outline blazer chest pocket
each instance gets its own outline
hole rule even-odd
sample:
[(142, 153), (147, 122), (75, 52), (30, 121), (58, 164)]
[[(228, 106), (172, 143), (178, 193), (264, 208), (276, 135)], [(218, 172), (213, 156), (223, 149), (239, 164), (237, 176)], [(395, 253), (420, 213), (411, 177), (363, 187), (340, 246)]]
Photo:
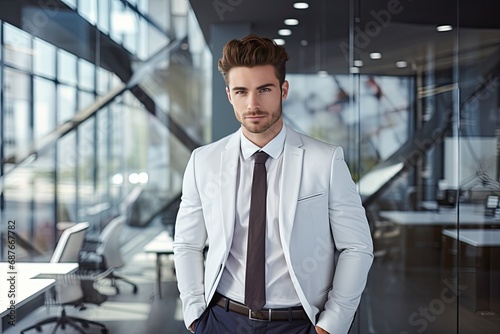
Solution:
[(300, 197), (297, 201), (297, 209), (295, 213), (295, 220), (299, 225), (310, 226), (307, 228), (311, 228), (311, 223), (317, 224), (318, 223), (322, 224), (324, 223), (328, 224), (328, 200), (325, 192), (320, 192)]
[(298, 197), (297, 203), (299, 204), (311, 201), (318, 199), (320, 199), (323, 195), (324, 197), (324, 192), (318, 192), (320, 193), (315, 193), (303, 196), (299, 198)]

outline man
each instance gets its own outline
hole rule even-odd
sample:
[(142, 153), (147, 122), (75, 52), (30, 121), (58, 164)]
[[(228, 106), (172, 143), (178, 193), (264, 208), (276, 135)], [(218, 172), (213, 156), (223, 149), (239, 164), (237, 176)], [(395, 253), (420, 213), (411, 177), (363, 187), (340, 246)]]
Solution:
[[(275, 44), (272, 40), (249, 34), (244, 39), (227, 42), (218, 65), (226, 83), (226, 93), (241, 127), (237, 132), (218, 141), (195, 150), (188, 163), (184, 176), (182, 200), (177, 218), (174, 245), (174, 259), (186, 326), (194, 333), (300, 333), (347, 333), (354, 317), (373, 257), (372, 241), (363, 207), (339, 147), (323, 143), (298, 133), (282, 123), (282, 102), (288, 97), (289, 85), (285, 79), (287, 54), (284, 48)], [(209, 247), (204, 266), (204, 249), (208, 237)], [(336, 265), (334, 258), (335, 246), (340, 253)]]

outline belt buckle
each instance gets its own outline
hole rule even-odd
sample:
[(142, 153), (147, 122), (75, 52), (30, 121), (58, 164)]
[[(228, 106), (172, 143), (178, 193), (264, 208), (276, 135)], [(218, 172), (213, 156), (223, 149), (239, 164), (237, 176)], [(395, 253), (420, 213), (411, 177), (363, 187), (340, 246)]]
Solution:
[(254, 314), (250, 308), (248, 310), (248, 318), (252, 320), (259, 321), (271, 321), (272, 319), (272, 309), (268, 309), (268, 317), (267, 319), (263, 319), (255, 318), (252, 316)]

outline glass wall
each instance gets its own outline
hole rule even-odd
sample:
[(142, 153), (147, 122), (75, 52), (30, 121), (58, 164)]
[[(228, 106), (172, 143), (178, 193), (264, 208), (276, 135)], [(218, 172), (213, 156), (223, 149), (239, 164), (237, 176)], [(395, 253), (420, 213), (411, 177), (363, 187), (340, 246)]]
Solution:
[(446, 13), (428, 15), (430, 10), (438, 12), (443, 3), (384, 1), (351, 1), (348, 6), (331, 7), (314, 37), (318, 40), (325, 38), (325, 27), (348, 16), (345, 26), (338, 24), (333, 28), (346, 31), (346, 35), (322, 42), (313, 64), (299, 64), (305, 70), (287, 74), (291, 92), (284, 104), (284, 116), (287, 123), (300, 131), (327, 142), (342, 145), (346, 153), (346, 159), (359, 189), (371, 228), (375, 250), (375, 259), (351, 333), (497, 333), (500, 327), (500, 142), (500, 102), (499, 98), (500, 26), (488, 18), (478, 20), (477, 8), (468, 1), (446, 1)]
[[(353, 1), (350, 14), (349, 67), (354, 97), (351, 101), (352, 117), (360, 120), (357, 136), (349, 138), (349, 152), (355, 152), (351, 165), (360, 177), (358, 182), (372, 230), (375, 248), (375, 259), (353, 333), (496, 333), (500, 327), (499, 288), (500, 259), (499, 172), (499, 80), (500, 30), (475, 26), (466, 2), (448, 1), (446, 9), (450, 14), (428, 18), (423, 4), (391, 1), (369, 5), (360, 1)], [(376, 103), (367, 103), (367, 95)]]
[[(210, 135), (209, 111), (204, 105), (210, 105), (210, 97), (200, 87), (210, 81), (211, 56), (187, 2), (181, 0), (183, 11), (172, 13), (170, 1), (65, 1), (71, 9), (47, 17), (44, 1), (39, 3), (40, 8), (30, 7), (30, 14), (40, 10), (40, 14), (61, 24), (72, 22), (75, 27), (86, 27), (72, 35), (71, 44), (63, 37), (49, 35), (50, 24), (45, 25), (32, 34), (8, 19), (0, 21), (1, 45), (0, 59), (1, 97), (1, 212), (1, 234), (5, 232), (7, 221), (15, 219), (18, 238), (17, 260), (44, 260), (50, 257), (61, 230), (77, 222), (86, 221), (91, 224), (90, 234), (98, 233), (115, 215), (125, 214), (129, 225), (144, 226), (158, 213), (179, 196), (183, 172), (194, 143), (198, 145), (206, 142)], [(190, 124), (183, 133), (172, 133), (170, 128), (181, 129), (183, 124)], [(0, 249), (2, 259), (7, 255), (2, 243)], [(175, 13), (176, 27), (169, 23)]]

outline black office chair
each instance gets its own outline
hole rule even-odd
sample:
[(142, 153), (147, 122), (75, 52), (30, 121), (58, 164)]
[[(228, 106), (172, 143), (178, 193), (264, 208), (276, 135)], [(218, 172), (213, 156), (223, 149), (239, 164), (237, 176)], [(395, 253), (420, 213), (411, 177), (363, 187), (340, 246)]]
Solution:
[[(65, 275), (61, 277), (56, 277), (56, 291), (57, 301), (63, 308), (60, 316), (56, 316), (45, 319), (21, 331), (22, 334), (35, 328), (40, 333), (42, 330), (42, 326), (50, 323), (56, 323), (56, 326), (52, 329), (51, 334), (55, 333), (59, 327), (64, 330), (67, 326), (72, 327), (82, 334), (86, 334), (84, 329), (92, 325), (100, 327), (103, 334), (109, 333), (106, 326), (100, 323), (94, 321), (67, 315), (64, 306), (69, 305), (77, 306), (81, 304), (84, 298), (84, 294), (80, 284), (80, 279), (75, 275)], [(85, 238), (86, 231), (89, 227), (89, 223), (79, 223), (63, 231), (52, 256), (50, 261), (51, 263), (68, 262), (78, 262), (79, 254)]]

